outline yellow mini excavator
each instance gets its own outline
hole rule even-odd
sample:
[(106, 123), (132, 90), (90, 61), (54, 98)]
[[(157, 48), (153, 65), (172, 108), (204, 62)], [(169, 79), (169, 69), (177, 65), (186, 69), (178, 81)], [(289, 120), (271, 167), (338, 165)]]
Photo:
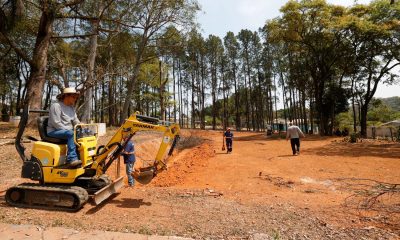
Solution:
[(7, 203), (13, 206), (72, 211), (77, 211), (92, 197), (96, 205), (100, 203), (119, 190), (123, 185), (123, 176), (113, 181), (106, 173), (113, 162), (119, 158), (126, 144), (137, 131), (158, 131), (164, 134), (158, 151), (153, 163), (136, 171), (134, 176), (137, 181), (144, 184), (148, 184), (159, 171), (166, 168), (165, 159), (171, 155), (179, 137), (180, 128), (177, 124), (160, 120), (156, 118), (141, 115), (137, 112), (129, 117), (116, 132), (106, 145), (97, 146), (97, 124), (79, 124), (74, 127), (74, 138), (82, 165), (77, 167), (72, 167), (66, 164), (66, 141), (49, 137), (46, 132), (48, 117), (42, 116), (38, 118), (38, 126), (41, 139), (34, 142), (30, 157), (26, 156), (21, 140), (27, 121), (29, 112), (46, 113), (46, 111), (25, 109), (21, 120), (15, 144), (18, 152), (23, 161), (21, 176), (37, 182), (25, 183), (9, 188), (6, 193), (5, 198)]

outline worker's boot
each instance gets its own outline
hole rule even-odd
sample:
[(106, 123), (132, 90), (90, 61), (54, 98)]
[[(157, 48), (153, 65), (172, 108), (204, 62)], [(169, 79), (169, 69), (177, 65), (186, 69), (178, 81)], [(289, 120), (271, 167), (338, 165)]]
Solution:
[(74, 167), (82, 164), (82, 161), (78, 159), (74, 159), (76, 160), (73, 160), (67, 163), (71, 166)]

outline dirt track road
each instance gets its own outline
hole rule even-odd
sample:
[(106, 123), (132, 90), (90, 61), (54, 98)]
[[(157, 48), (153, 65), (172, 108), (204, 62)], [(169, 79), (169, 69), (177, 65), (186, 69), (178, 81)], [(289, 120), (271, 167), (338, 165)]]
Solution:
[[(381, 212), (353, 210), (350, 203), (344, 207), (345, 202), (358, 203), (358, 198), (346, 198), (354, 193), (352, 186), (359, 184), (362, 178), (391, 183), (400, 183), (399, 169), (400, 144), (368, 142), (356, 144), (343, 143), (339, 139), (312, 137), (302, 141), (301, 156), (292, 156), (289, 143), (284, 140), (268, 139), (262, 134), (236, 132), (232, 155), (221, 151), (222, 133), (215, 131), (184, 131), (182, 142), (194, 137), (205, 140), (201, 145), (182, 150), (170, 161), (168, 171), (163, 172), (149, 185), (123, 189), (121, 193), (100, 206), (86, 204), (82, 210), (76, 213), (52, 212), (40, 210), (11, 208), (0, 199), (0, 222), (16, 224), (33, 224), (43, 227), (66, 227), (79, 230), (103, 230), (153, 235), (178, 236), (200, 239), (246, 239), (261, 235), (263, 239), (347, 239), (398, 239), (400, 230), (398, 224), (399, 214), (388, 214)], [(10, 184), (19, 181), (19, 164), (12, 164), (0, 155), (0, 164), (9, 164), (9, 172), (0, 176), (1, 180), (0, 193)], [(156, 149), (157, 142), (144, 142), (137, 145), (138, 158), (147, 158), (146, 154), (139, 154), (140, 150), (148, 152), (153, 144)], [(399, 199), (396, 195), (388, 199), (381, 202), (395, 207)], [(10, 145), (1, 151), (13, 151)], [(370, 181), (362, 180), (365, 186), (371, 185)], [(5, 180), (4, 176), (13, 176)]]

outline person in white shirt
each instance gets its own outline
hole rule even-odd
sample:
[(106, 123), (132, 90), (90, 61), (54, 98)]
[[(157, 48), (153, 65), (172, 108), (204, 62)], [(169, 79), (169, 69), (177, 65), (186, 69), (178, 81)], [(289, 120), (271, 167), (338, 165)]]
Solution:
[(289, 122), (289, 127), (287, 130), (286, 140), (290, 139), (293, 155), (297, 155), (300, 154), (300, 136), (305, 137), (305, 136), (299, 127), (295, 125), (294, 126), (292, 122)]

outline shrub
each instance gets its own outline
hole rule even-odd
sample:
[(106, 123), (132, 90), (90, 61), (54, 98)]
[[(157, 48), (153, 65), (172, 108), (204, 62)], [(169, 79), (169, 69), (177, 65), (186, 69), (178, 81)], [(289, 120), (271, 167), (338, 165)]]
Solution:
[(350, 143), (356, 143), (357, 142), (358, 134), (353, 132), (353, 133), (350, 134)]

